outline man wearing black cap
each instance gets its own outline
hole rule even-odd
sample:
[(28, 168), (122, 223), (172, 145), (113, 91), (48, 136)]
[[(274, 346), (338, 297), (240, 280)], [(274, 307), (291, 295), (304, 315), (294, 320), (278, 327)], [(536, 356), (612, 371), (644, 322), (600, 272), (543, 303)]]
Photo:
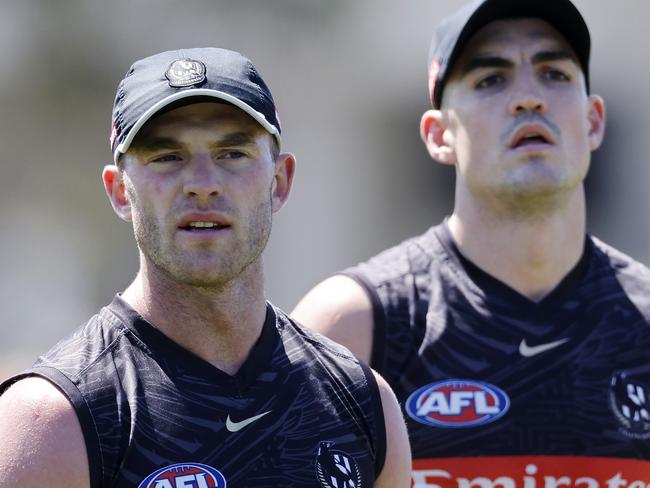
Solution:
[(291, 186), (295, 163), (293, 155), (280, 152), (280, 126), (269, 89), (249, 60), (234, 52), (212, 47), (165, 52), (136, 62), (119, 85), (114, 107), (111, 141), (115, 164), (105, 167), (102, 180), (117, 216), (133, 225), (141, 266), (132, 284), (78, 330), (44, 355), (29, 370), (0, 384), (0, 486), (181, 488), (270, 487), (408, 487), (410, 466), (408, 439), (399, 407), (388, 385), (342, 347), (301, 327), (264, 299), (262, 253), (271, 229), (272, 214), (284, 205)]
[(603, 99), (588, 92), (589, 33), (581, 15), (568, 0), (482, 0), (473, 2), (443, 21), (434, 32), (428, 81), (433, 107), (422, 116), (421, 136), (432, 158), (456, 168), (455, 204), (453, 214), (438, 226), (316, 286), (294, 310), (295, 318), (343, 343), (381, 373), (392, 386), (405, 411), (414, 459), (414, 487), (468, 487), (647, 486), (650, 482), (650, 272), (646, 267), (586, 234), (584, 188), (591, 152), (598, 148), (604, 135), (605, 112)]

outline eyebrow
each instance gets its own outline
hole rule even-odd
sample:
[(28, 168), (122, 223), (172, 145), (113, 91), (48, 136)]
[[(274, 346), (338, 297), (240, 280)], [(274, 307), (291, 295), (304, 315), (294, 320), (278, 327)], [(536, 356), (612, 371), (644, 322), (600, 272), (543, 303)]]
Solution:
[(233, 133), (227, 134), (225, 136), (215, 141), (214, 146), (242, 146), (254, 144), (256, 140), (259, 135), (258, 133), (240, 132)]
[(475, 70), (483, 68), (514, 68), (514, 62), (498, 56), (478, 56), (469, 60), (462, 68), (461, 75), (465, 75)]
[[(474, 70), (484, 68), (513, 68), (515, 64), (513, 61), (499, 56), (481, 56), (479, 55), (469, 60), (462, 69), (461, 74), (463, 76)], [(575, 56), (567, 50), (560, 49), (556, 50), (542, 51), (533, 55), (531, 60), (533, 65), (553, 61), (569, 60), (577, 62)]]
[(162, 149), (170, 149), (168, 150), (180, 149), (182, 146), (176, 139), (167, 137), (150, 137), (137, 140), (131, 145), (131, 149), (137, 151), (150, 152)]
[[(132, 149), (139, 152), (153, 152), (161, 150), (178, 150), (183, 148), (184, 144), (172, 137), (168, 137), (152, 136), (154, 137), (145, 138), (132, 145)], [(258, 135), (257, 133), (239, 132), (225, 134), (225, 135), (215, 140), (211, 145), (215, 147), (247, 146), (254, 144)]]
[(532, 63), (537, 64), (546, 62), (551, 61), (558, 61), (567, 60), (577, 62), (576, 57), (570, 52), (566, 50), (554, 50), (550, 51), (542, 51), (536, 54), (532, 58)]

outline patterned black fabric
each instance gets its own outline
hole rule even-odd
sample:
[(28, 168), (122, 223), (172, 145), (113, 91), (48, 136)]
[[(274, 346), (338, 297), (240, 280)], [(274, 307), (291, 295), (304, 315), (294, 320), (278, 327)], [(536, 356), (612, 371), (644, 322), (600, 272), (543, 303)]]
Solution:
[[(583, 258), (554, 291), (536, 304), (467, 261), (456, 248), (444, 223), (344, 272), (371, 290), (371, 300), (381, 308), (374, 311), (375, 321), (383, 321), (375, 331), (373, 357), (382, 360), (371, 365), (388, 380), (403, 405), (415, 459), (511, 455), (594, 456), (650, 460), (650, 272), (646, 267), (597, 240), (587, 236)], [(494, 413), (480, 418), (480, 409)], [(650, 479), (650, 462), (645, 469)], [(492, 393), (500, 388), (502, 397)]]
[[(90, 460), (91, 487), (164, 487), (191, 486), (222, 487), (220, 475), (229, 487), (315, 487), (346, 486), (346, 479), (353, 479), (356, 487), (371, 487), (385, 460), (385, 429), (378, 388), (369, 367), (362, 365), (344, 348), (305, 329), (268, 303), (264, 329), (248, 360), (234, 377), (226, 374), (176, 344), (145, 321), (117, 296), (113, 302), (35, 363), (32, 368), (0, 385), (0, 391), (25, 375), (41, 375), (55, 384), (68, 395), (80, 418)], [(333, 466), (340, 468), (334, 474), (327, 470)]]

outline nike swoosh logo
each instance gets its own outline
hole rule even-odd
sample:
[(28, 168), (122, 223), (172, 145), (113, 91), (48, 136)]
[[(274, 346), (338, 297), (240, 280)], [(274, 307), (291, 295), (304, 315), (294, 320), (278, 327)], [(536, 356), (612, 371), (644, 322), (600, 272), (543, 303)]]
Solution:
[(236, 432), (240, 430), (263, 417), (272, 411), (268, 411), (263, 413), (246, 419), (238, 422), (233, 422), (228, 414), (226, 422), (226, 427), (229, 432)]
[(555, 348), (569, 341), (569, 338), (565, 338), (559, 340), (534, 346), (528, 346), (525, 339), (523, 339), (519, 346), (519, 352), (522, 356), (527, 357), (531, 357), (550, 350)]

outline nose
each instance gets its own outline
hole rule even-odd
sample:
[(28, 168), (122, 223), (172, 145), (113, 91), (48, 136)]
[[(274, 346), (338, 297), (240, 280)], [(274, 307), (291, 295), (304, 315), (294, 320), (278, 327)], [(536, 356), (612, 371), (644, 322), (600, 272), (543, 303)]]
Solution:
[(186, 176), (184, 180), (183, 190), (186, 195), (204, 201), (210, 200), (209, 199), (222, 193), (223, 186), (222, 176), (219, 168), (208, 154), (201, 154), (194, 157), (186, 167)]
[(529, 73), (520, 75), (516, 83), (517, 85), (510, 103), (510, 112), (514, 117), (525, 113), (537, 113), (541, 114), (546, 112), (547, 107), (546, 102), (542, 93), (542, 89), (532, 73)]

